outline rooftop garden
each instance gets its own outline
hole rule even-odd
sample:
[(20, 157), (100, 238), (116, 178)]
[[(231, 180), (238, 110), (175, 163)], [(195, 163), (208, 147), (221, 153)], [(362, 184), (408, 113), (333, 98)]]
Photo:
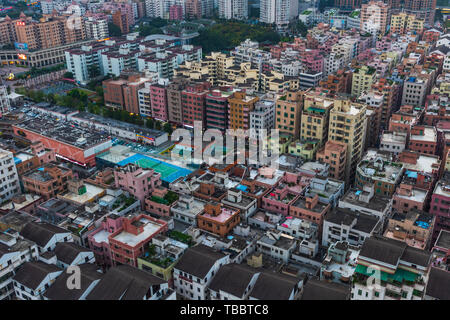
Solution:
[(162, 257), (157, 255), (156, 252), (155, 245), (153, 244), (148, 247), (148, 248), (144, 253), (144, 254), (141, 258), (146, 261), (163, 268), (167, 268), (174, 262), (172, 258), (168, 257)]
[(193, 243), (192, 237), (181, 232), (174, 230), (170, 230), (167, 235), (171, 238), (173, 239), (189, 245), (190, 247)]
[(360, 11), (355, 11), (351, 12), (349, 16), (352, 18), (354, 18), (359, 17), (360, 13)]
[(176, 201), (177, 201), (179, 197), (178, 194), (172, 191), (168, 191), (163, 198), (156, 196), (151, 196), (150, 200), (157, 203), (166, 205), (170, 206), (171, 205)]

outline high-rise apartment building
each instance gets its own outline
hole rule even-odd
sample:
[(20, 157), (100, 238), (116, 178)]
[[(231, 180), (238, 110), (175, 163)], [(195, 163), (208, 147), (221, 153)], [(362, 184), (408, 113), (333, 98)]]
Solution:
[(280, 130), (280, 132), (284, 132), (289, 134), (293, 137), (298, 138), (299, 134), (301, 115), (301, 111), (303, 103), (303, 93), (300, 91), (289, 91), (284, 95), (279, 97), (276, 102), (276, 117), (275, 128)]
[(7, 87), (3, 85), (0, 85), (0, 118), (4, 112), (5, 113), (9, 110), (10, 106), (10, 101), (7, 89)]
[(248, 0), (219, 0), (219, 17), (223, 19), (230, 19), (243, 20), (248, 18)]
[(67, 22), (71, 15), (44, 15), (39, 21), (35, 21), (31, 18), (22, 13), (18, 19), (14, 20), (7, 18), (0, 22), (0, 41), (3, 45), (8, 43), (12, 44), (16, 42), (21, 44), (25, 48), (29, 50), (44, 49), (60, 46), (80, 41), (87, 38), (86, 32), (83, 18), (77, 23), (73, 23)]
[(97, 15), (95, 16), (90, 16), (86, 18), (85, 23), (86, 33), (86, 37), (89, 39), (101, 40), (106, 38), (109, 36), (108, 23), (107, 16), (103, 15)]
[(193, 127), (195, 121), (200, 121), (204, 126), (205, 120), (205, 98), (210, 86), (210, 82), (200, 82), (187, 85), (181, 94), (182, 98), (181, 100), (182, 104), (183, 124), (184, 125), (189, 127)]
[(206, 124), (205, 124), (207, 129), (218, 129), (224, 132), (228, 127), (228, 100), (233, 94), (233, 90), (230, 88), (225, 88), (224, 90), (216, 89), (209, 92), (206, 96), (206, 104), (205, 108)]
[(122, 34), (126, 34), (130, 32), (130, 22), (127, 14), (125, 13), (123, 13), (119, 10), (112, 15), (112, 18), (113, 24), (120, 28)]
[(275, 124), (275, 105), (274, 101), (268, 100), (259, 100), (255, 105), (254, 110), (250, 114), (250, 129), (254, 129), (254, 131), (250, 136), (258, 139), (261, 135), (263, 129), (267, 129), (267, 135), (270, 135), (270, 130), (274, 128)]
[(362, 33), (370, 33), (374, 35), (379, 34), (385, 35), (384, 34), (390, 22), (390, 9), (389, 5), (381, 1), (375, 1), (371, 0), (370, 2), (361, 5), (360, 24), (360, 29)]
[(404, 0), (403, 9), (405, 13), (415, 15), (417, 18), (424, 19), (426, 24), (432, 26), (434, 23), (434, 19), (436, 7), (436, 0)]
[(303, 141), (314, 140), (318, 140), (319, 146), (322, 146), (328, 139), (328, 130), (330, 110), (332, 109), (334, 101), (322, 95), (309, 92), (304, 94), (303, 109), (301, 119), (301, 124), (300, 139)]
[(353, 10), (361, 7), (361, 0), (335, 0), (334, 2), (334, 6), (338, 8), (342, 11), (345, 12), (349, 12), (353, 11)]
[(20, 188), (19, 179), (16, 168), (14, 160), (12, 153), (6, 150), (0, 149), (0, 198), (4, 201), (10, 199), (15, 195), (20, 192)]
[(260, 5), (260, 22), (271, 24), (276, 24), (278, 30), (282, 32), (286, 30), (288, 26), (290, 21), (294, 18), (298, 16), (298, 0), (261, 0)]
[(359, 97), (363, 91), (368, 91), (372, 86), (375, 83), (377, 74), (376, 69), (372, 67), (364, 65), (354, 71), (352, 79), (352, 87), (351, 94), (355, 96)]
[(383, 95), (383, 101), (381, 114), (380, 127), (382, 129), (387, 129), (389, 124), (389, 120), (392, 113), (398, 105), (399, 95), (400, 91), (398, 84), (390, 80), (382, 78), (372, 85), (372, 89), (373, 91)]
[(201, 0), (186, 0), (185, 5), (185, 17), (188, 19), (197, 19), (201, 18), (202, 14), (202, 9)]
[(347, 155), (347, 145), (345, 142), (331, 141), (327, 141), (321, 149), (317, 151), (316, 156), (316, 160), (322, 163), (328, 163), (330, 167), (329, 168), (329, 176), (335, 179), (343, 181), (345, 180), (346, 159)]
[(244, 91), (238, 91), (240, 92), (235, 92), (233, 96), (228, 99), (229, 109), (229, 124), (228, 128), (233, 129), (241, 129), (245, 130), (249, 129), (250, 125), (250, 114), (254, 109), (256, 104), (259, 100), (259, 98), (255, 96), (249, 95)]
[(366, 119), (366, 105), (352, 102), (347, 99), (335, 99), (333, 108), (330, 112), (330, 118), (328, 138), (331, 141), (345, 142), (347, 145), (346, 176), (346, 186), (349, 186), (353, 182), (357, 165), (363, 155), (367, 122)]
[(410, 32), (416, 32), (417, 34), (421, 33), (424, 28), (424, 20), (416, 17), (414, 14), (409, 14), (403, 12), (391, 15), (390, 30), (391, 33), (404, 34)]

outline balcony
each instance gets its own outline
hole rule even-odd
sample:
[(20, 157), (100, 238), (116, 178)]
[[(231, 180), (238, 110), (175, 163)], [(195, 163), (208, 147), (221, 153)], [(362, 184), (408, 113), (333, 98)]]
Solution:
[(401, 287), (391, 283), (387, 283), (386, 285), (386, 289), (391, 291), (399, 295), (401, 295), (402, 288)]

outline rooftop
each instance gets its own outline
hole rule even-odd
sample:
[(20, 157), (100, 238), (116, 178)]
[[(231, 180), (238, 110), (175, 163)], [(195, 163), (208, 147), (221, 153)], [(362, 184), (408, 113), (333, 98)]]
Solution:
[(82, 205), (93, 200), (94, 199), (98, 198), (105, 193), (105, 189), (102, 188), (92, 184), (86, 183), (84, 185), (86, 188), (86, 192), (82, 194), (75, 193), (68, 191), (66, 193), (58, 195), (59, 198), (81, 205)]
[(17, 127), (22, 128), (47, 137), (82, 149), (86, 149), (110, 140), (109, 136), (91, 128), (85, 128), (77, 126), (69, 122), (47, 116), (36, 116), (30, 118), (19, 124), (17, 124)]
[(144, 217), (139, 220), (135, 221), (143, 225), (143, 230), (140, 234), (135, 235), (124, 230), (112, 238), (113, 239), (126, 244), (130, 246), (136, 246), (141, 242), (147, 239), (159, 231), (162, 225), (156, 222), (150, 220)]

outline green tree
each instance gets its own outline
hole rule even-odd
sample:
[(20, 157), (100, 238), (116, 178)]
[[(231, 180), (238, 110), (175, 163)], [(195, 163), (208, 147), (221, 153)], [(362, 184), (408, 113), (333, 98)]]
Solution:
[(111, 22), (108, 24), (109, 35), (114, 37), (118, 37), (122, 35), (121, 28)]
[(168, 122), (166, 122), (163, 127), (163, 130), (169, 134), (170, 135), (172, 134), (173, 130), (173, 129), (172, 125)]
[(71, 72), (65, 72), (63, 76), (63, 78), (74, 79), (73, 73)]
[(88, 74), (90, 79), (97, 78), (99, 75), (100, 77), (100, 70), (98, 65), (95, 65), (93, 64), (88, 67)]
[(149, 118), (147, 119), (145, 124), (147, 128), (152, 129), (154, 129), (155, 125), (155, 121), (151, 118)]

